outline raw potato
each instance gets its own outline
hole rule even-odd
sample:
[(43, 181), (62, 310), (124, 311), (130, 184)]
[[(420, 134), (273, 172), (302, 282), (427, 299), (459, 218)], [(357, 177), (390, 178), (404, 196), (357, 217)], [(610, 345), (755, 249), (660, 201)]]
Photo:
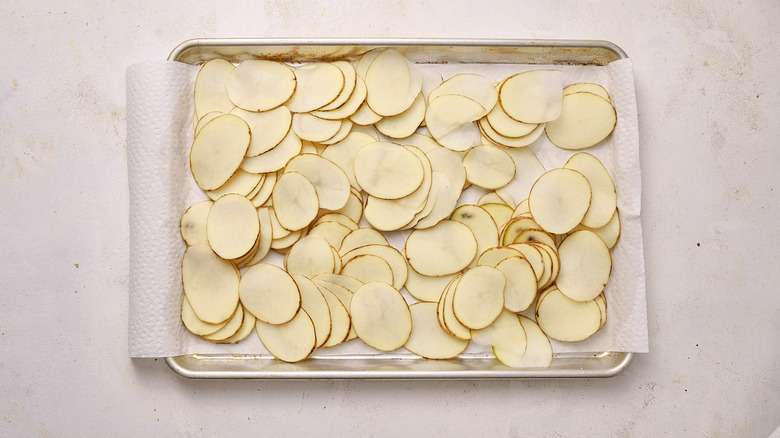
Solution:
[(591, 189), (587, 179), (580, 173), (570, 169), (562, 169), (558, 168), (547, 172), (539, 178), (533, 186), (528, 197), (530, 211), (537, 223), (547, 232), (557, 234), (564, 234), (569, 232), (579, 224), (587, 212), (590, 205), (591, 195)]
[(477, 242), (473, 233), (467, 226), (453, 220), (443, 220), (433, 227), (425, 230), (415, 230), (407, 238), (405, 249), (405, 253), (411, 267), (420, 274), (431, 276), (443, 276), (457, 272), (467, 267), (477, 255)]
[(537, 128), (538, 124), (519, 122), (509, 117), (500, 105), (495, 105), (493, 109), (486, 115), (487, 124), (498, 134), (505, 137), (516, 138), (525, 136), (529, 134)]
[(412, 321), (410, 311), (400, 292), (388, 284), (379, 282), (372, 282), (362, 286), (354, 293), (350, 305), (350, 312), (357, 335), (368, 345), (383, 351), (391, 351), (402, 347), (409, 338), (412, 330)]
[[(451, 219), (467, 226), (472, 232), (477, 242), (477, 257), (479, 257), (482, 253), (488, 249), (498, 246), (498, 229), (493, 219), (487, 211), (476, 205), (467, 204), (457, 208), (453, 213)], [(475, 258), (470, 264), (473, 266), (476, 262)]]
[(258, 336), (263, 344), (274, 357), (286, 362), (298, 362), (308, 357), (316, 346), (316, 337), (314, 324), (308, 314), (304, 311), (299, 311), (291, 321), (283, 324), (270, 324), (258, 319), (256, 323), (256, 329)]
[(457, 287), (453, 292), (453, 311), (456, 317), (462, 324), (470, 329), (481, 329), (486, 327), (496, 320), (504, 306), (504, 291), (506, 284), (506, 280), (503, 274), (496, 269), (486, 266), (479, 266), (466, 271)]
[(580, 225), (572, 231), (577, 231), (581, 229), (587, 229), (597, 234), (605, 243), (609, 249), (612, 249), (616, 244), (619, 238), (621, 231), (621, 224), (618, 210), (616, 210), (613, 216), (607, 224), (601, 228), (593, 229)]
[(469, 73), (461, 73), (451, 77), (430, 92), (427, 99), (431, 101), (440, 96), (445, 95), (459, 95), (464, 96), (479, 103), (485, 110), (483, 116), (492, 109), (496, 105), (498, 98), (498, 93), (492, 81), (480, 75)]
[(229, 321), (224, 321), (216, 324), (204, 322), (198, 318), (185, 294), (183, 297), (181, 312), (181, 319), (186, 328), (192, 333), (199, 336), (206, 335), (214, 333), (223, 327)]
[(243, 319), (241, 325), (235, 334), (227, 338), (214, 342), (225, 344), (231, 344), (239, 342), (249, 336), (249, 335), (255, 327), (256, 323), (256, 318), (242, 306)]
[(330, 335), (332, 325), (329, 306), (323, 294), (313, 281), (303, 276), (293, 274), (292, 278), (298, 286), (301, 296), (301, 309), (305, 311), (312, 320), (315, 330), (316, 348), (320, 347), (326, 342)]
[(285, 168), (285, 172), (298, 172), (307, 178), (314, 186), (318, 196), (320, 208), (331, 210), (337, 210), (345, 206), (350, 196), (350, 186), (349, 181), (345, 173), (336, 165), (332, 162), (318, 155), (307, 154), (300, 155), (290, 160)]
[(292, 129), (301, 139), (316, 142), (322, 142), (328, 140), (338, 133), (342, 125), (341, 120), (330, 120), (319, 118), (308, 113), (295, 113), (292, 118)]
[(558, 252), (560, 259), (560, 271), (556, 280), (556, 284), (562, 293), (573, 300), (582, 301), (592, 300), (602, 292), (609, 279), (612, 266), (611, 255), (605, 243), (593, 232), (586, 230), (580, 230), (569, 235), (560, 245)]
[(537, 290), (537, 282), (534, 270), (531, 265), (525, 258), (519, 257), (510, 257), (503, 260), (496, 265), (497, 270), (504, 274), (506, 281), (506, 286), (504, 292), (504, 306), (507, 310), (518, 313), (524, 311), (529, 308), (536, 296)]
[(234, 106), (227, 94), (225, 85), (231, 73), (234, 69), (234, 65), (227, 61), (222, 59), (216, 59), (206, 62), (199, 71), (195, 81), (194, 92), (194, 101), (196, 120), (208, 113), (214, 111), (219, 111), (223, 113), (228, 113)]
[(503, 310), (493, 323), (487, 327), (479, 330), (472, 330), (471, 333), (472, 340), (476, 343), (489, 346), (497, 346), (501, 348), (511, 349), (521, 354), (525, 354), (527, 347), (527, 337), (524, 329), (517, 314), (507, 310)]
[(352, 259), (361, 255), (368, 254), (375, 255), (385, 260), (389, 265), (393, 272), (393, 287), (400, 290), (406, 281), (408, 273), (408, 269), (406, 261), (402, 255), (394, 248), (388, 245), (379, 245), (373, 244), (358, 247), (346, 253), (342, 257), (342, 261), (345, 265)]
[(349, 313), (347, 309), (337, 296), (332, 293), (331, 291), (324, 287), (316, 285), (326, 300), (330, 314), (331, 322), (331, 332), (327, 340), (321, 346), (326, 348), (338, 345), (346, 340), (351, 330), (351, 321)]
[(344, 265), (341, 271), (342, 275), (350, 276), (364, 283), (377, 282), (381, 282), (393, 285), (393, 277), (392, 270), (387, 262), (383, 259), (377, 256), (369, 254), (365, 254), (352, 259)]
[(304, 176), (297, 172), (288, 172), (279, 177), (272, 192), (272, 201), (277, 218), (281, 226), (291, 231), (303, 229), (314, 220), (319, 210), (319, 204), (318, 193), (312, 183)]
[(206, 244), (199, 244), (188, 247), (184, 254), (181, 267), (182, 273), (182, 284), (185, 294), (198, 318), (204, 322), (214, 324), (225, 322), (234, 312), (238, 303), (239, 295), (239, 272), (231, 263), (220, 258)]
[(202, 339), (212, 342), (219, 342), (232, 336), (241, 328), (243, 322), (244, 312), (243, 308), (240, 303), (239, 303), (234, 313), (224, 326), (217, 331), (211, 334), (201, 336)]
[(440, 326), (437, 319), (437, 304), (432, 302), (420, 302), (409, 306), (412, 322), (412, 333), (404, 345), (406, 349), (413, 353), (429, 359), (446, 359), (455, 357), (463, 352), (470, 343), (466, 340), (462, 340), (448, 334)]
[(598, 84), (592, 83), (576, 83), (564, 87), (563, 92), (564, 95), (572, 94), (578, 92), (589, 92), (598, 95), (606, 100), (612, 102), (608, 92), (604, 87)]
[(386, 117), (380, 120), (375, 123), (376, 128), (383, 134), (392, 138), (404, 138), (412, 135), (424, 119), (426, 108), (426, 104), (425, 97), (420, 93), (409, 108), (398, 115)]
[(320, 108), (321, 111), (331, 111), (339, 108), (347, 102), (353, 93), (356, 87), (357, 81), (356, 82), (357, 77), (354, 66), (350, 63), (345, 61), (337, 61), (330, 63), (340, 69), (344, 79), (344, 85), (337, 98), (330, 103)]
[(446, 286), (455, 278), (457, 274), (453, 274), (444, 276), (436, 277), (425, 276), (416, 272), (410, 266), (408, 273), (405, 287), (409, 293), (415, 298), (421, 301), (434, 302), (438, 302)]
[(594, 300), (586, 301), (575, 301), (562, 294), (560, 290), (554, 289), (547, 294), (544, 299), (540, 300), (535, 313), (537, 322), (546, 335), (554, 339), (567, 342), (575, 342), (584, 340), (596, 333), (601, 328), (601, 311), (598, 305)]
[(453, 294), (463, 276), (462, 274), (456, 277), (450, 282), (442, 295), (437, 308), (437, 317), (442, 328), (448, 333), (462, 340), (469, 340), (471, 336), (469, 328), (462, 324), (456, 317), (453, 310)]
[(243, 196), (235, 194), (227, 194), (215, 201), (209, 212), (206, 227), (208, 242), (214, 252), (221, 257), (228, 260), (237, 259), (247, 254), (254, 246), (258, 239), (260, 226), (256, 209), (248, 199)]
[(599, 228), (606, 225), (610, 221), (614, 215), (617, 207), (617, 199), (615, 186), (611, 177), (601, 161), (597, 158), (587, 153), (577, 153), (568, 160), (564, 167), (580, 172), (588, 181), (592, 190), (590, 206), (585, 216), (582, 220), (581, 224), (590, 228)]
[(226, 91), (230, 99), (236, 106), (245, 110), (257, 112), (270, 110), (279, 107), (293, 95), (296, 87), (296, 77), (292, 70), (284, 64), (278, 62), (263, 60), (244, 60), (233, 70), (226, 81)]
[(393, 50), (384, 50), (376, 56), (366, 71), (365, 80), (368, 92), (366, 102), (374, 112), (382, 116), (393, 116), (401, 113), (409, 108), (422, 89), (422, 75), (404, 56)]
[(400, 145), (388, 142), (375, 142), (363, 146), (354, 157), (353, 164), (356, 180), (365, 191), (375, 197), (386, 199), (397, 199), (408, 195), (415, 191), (422, 184), (424, 177), (424, 170), (423, 165), (414, 153)]
[(336, 99), (344, 87), (345, 81), (344, 75), (338, 67), (329, 63), (309, 63), (301, 66), (294, 70), (297, 83), (295, 92), (285, 105), (294, 113), (304, 113), (320, 109)]
[(207, 196), (213, 200), (217, 199), (224, 195), (231, 193), (238, 194), (245, 197), (250, 198), (250, 194), (260, 185), (264, 182), (265, 177), (264, 174), (259, 174), (249, 173), (239, 168), (225, 184), (216, 190), (211, 190), (206, 192)]
[(285, 137), (289, 131), (292, 121), (292, 115), (287, 107), (281, 106), (272, 110), (260, 113), (247, 111), (237, 108), (231, 111), (231, 114), (239, 115), (248, 125), (251, 132), (251, 141), (245, 156), (253, 157), (269, 151), (278, 145)]
[(307, 235), (292, 245), (284, 260), (285, 268), (289, 274), (293, 275), (298, 274), (310, 278), (322, 273), (334, 273), (336, 266), (329, 242), (324, 237), (316, 235)]
[(534, 321), (527, 318), (519, 314), (519, 318), (526, 335), (526, 347), (524, 352), (519, 345), (508, 345), (494, 346), (493, 351), (499, 361), (508, 367), (519, 368), (545, 368), (549, 367), (552, 361), (552, 348), (549, 339)]
[(466, 171), (468, 181), (477, 186), (490, 190), (500, 188), (509, 183), (515, 177), (515, 168), (514, 163), (509, 155), (505, 152), (497, 147), (489, 145), (482, 145), (470, 149), (463, 157), (463, 165)]
[(609, 101), (595, 94), (587, 92), (578, 92), (565, 95), (563, 99), (561, 114), (557, 119), (548, 123), (545, 128), (548, 137), (552, 143), (561, 148), (571, 150), (578, 150), (590, 147), (599, 143), (611, 134), (617, 122), (616, 111)]
[(299, 289), (289, 274), (277, 266), (265, 263), (261, 263), (248, 269), (241, 278), (239, 289), (240, 298), (243, 305), (259, 320), (271, 324), (282, 324), (291, 320), (299, 310), (301, 301)]
[(354, 249), (362, 246), (375, 244), (376, 245), (389, 245), (383, 234), (371, 228), (362, 228), (360, 229), (354, 230), (345, 236), (339, 249), (339, 254), (343, 256), (345, 254)]
[(245, 121), (236, 115), (226, 114), (217, 117), (203, 127), (194, 140), (190, 152), (190, 165), (193, 176), (200, 187), (204, 190), (214, 190), (226, 183), (239, 167), (249, 146), (251, 137), (249, 127)]
[(518, 74), (506, 79), (499, 90), (499, 103), (506, 113), (512, 118), (518, 121), (531, 124), (548, 122), (557, 119), (561, 113), (563, 90), (563, 73), (558, 70), (543, 70), (539, 69)]
[(479, 143), (479, 130), (473, 122), (481, 118), (485, 112), (485, 108), (477, 102), (467, 97), (461, 95), (447, 94), (438, 97), (429, 102), (425, 118), (426, 126), (434, 139), (443, 146), (454, 151), (465, 151)]
[(183, 239), (188, 246), (199, 244), (208, 244), (206, 229), (208, 214), (214, 201), (206, 200), (194, 204), (189, 207), (182, 216), (180, 222), (180, 231)]
[(359, 132), (352, 132), (344, 139), (326, 148), (323, 152), (322, 157), (331, 161), (341, 168), (347, 176), (351, 186), (359, 189), (361, 188), (356, 179), (353, 164), (354, 157), (360, 149), (367, 145), (376, 141), (374, 138), (367, 134)]
[(246, 157), (240, 165), (242, 169), (252, 173), (264, 173), (275, 172), (283, 168), (290, 160), (301, 152), (302, 146), (302, 140), (290, 129), (287, 134), (281, 142), (270, 150), (254, 157)]

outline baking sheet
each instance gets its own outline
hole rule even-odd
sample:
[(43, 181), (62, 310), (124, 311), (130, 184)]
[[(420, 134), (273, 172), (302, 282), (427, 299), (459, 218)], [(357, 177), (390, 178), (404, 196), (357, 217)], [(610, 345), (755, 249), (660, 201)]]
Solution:
[[(230, 355), (207, 344), (198, 352), (218, 354), (206, 355), (199, 354), (170, 358), (169, 363), (177, 372), (192, 377), (375, 377), (379, 378), (512, 377), (560, 377), (613, 375), (625, 368), (631, 358), (631, 353), (612, 353), (601, 351), (590, 353), (560, 353), (566, 349), (556, 345), (556, 357), (551, 368), (546, 370), (511, 370), (497, 363), (490, 354), (475, 348), (453, 361), (426, 361), (404, 353), (379, 354), (368, 348), (362, 349), (354, 342), (340, 347), (315, 352), (314, 358), (298, 364), (283, 364), (265, 355)], [(218, 56), (234, 61), (259, 57), (295, 62), (344, 58), (354, 60), (362, 53), (376, 47), (393, 47), (414, 61), (428, 63), (447, 77), (462, 70), (461, 62), (469, 62), (470, 70), (498, 80), (514, 72), (540, 67), (514, 64), (553, 63), (584, 65), (602, 65), (625, 57), (624, 53), (613, 45), (602, 42), (525, 42), (511, 41), (487, 42), (425, 41), (421, 40), (352, 42), (301, 40), (258, 41), (254, 40), (232, 40), (210, 41), (196, 40), (180, 45), (170, 58), (195, 64)], [(545, 149), (534, 150), (547, 169), (561, 166), (560, 158), (539, 153)], [(245, 344), (238, 351), (265, 352), (258, 340), (259, 346)], [(589, 67), (577, 67), (583, 72)]]

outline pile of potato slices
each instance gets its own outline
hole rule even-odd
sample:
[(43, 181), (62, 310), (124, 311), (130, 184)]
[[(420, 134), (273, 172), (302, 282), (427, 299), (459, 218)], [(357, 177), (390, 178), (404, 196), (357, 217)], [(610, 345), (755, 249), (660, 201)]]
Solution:
[[(315, 349), (332, 347), (358, 338), (378, 351), (405, 349), (427, 359), (448, 359), (462, 354), (471, 341), (491, 347), (497, 359), (509, 367), (548, 367), (553, 356), (549, 338), (572, 343), (589, 338), (606, 324), (606, 298), (603, 292), (613, 267), (610, 251), (621, 235), (615, 184), (601, 161), (586, 152), (576, 152), (562, 168), (546, 170), (528, 147), (544, 134), (558, 147), (575, 151), (597, 145), (611, 134), (617, 118), (606, 89), (594, 83), (565, 84), (561, 71), (542, 69), (515, 74), (496, 83), (480, 75), (465, 72), (446, 79), (416, 65), (393, 49), (374, 49), (354, 61), (316, 62), (294, 65), (267, 60), (248, 60), (235, 64), (218, 58), (204, 63), (195, 81), (194, 137), (189, 156), (192, 176), (209, 199), (191, 205), (181, 217), (181, 235), (187, 246), (182, 262), (182, 322), (191, 333), (213, 343), (237, 343), (254, 332), (275, 358), (292, 363), (308, 358)], [(461, 194), (471, 185), (485, 192), (476, 204), (461, 204)], [(284, 254), (282, 265), (267, 262), (270, 252)]]

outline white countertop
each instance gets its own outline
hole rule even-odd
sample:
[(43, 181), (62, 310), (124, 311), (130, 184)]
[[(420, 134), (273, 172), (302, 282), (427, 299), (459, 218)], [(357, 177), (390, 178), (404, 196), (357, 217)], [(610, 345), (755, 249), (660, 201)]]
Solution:
[[(257, 433), (376, 436), (388, 435), (555, 436), (768, 436), (780, 426), (780, 307), (778, 257), (780, 204), (779, 89), (773, 81), (780, 70), (780, 4), (776, 0), (653, 2), (540, 2), (524, 5), (513, 1), (385, 2), (270, 0), (254, 8), (245, 2), (187, 2), (191, 11), (147, 0), (97, 6), (84, 1), (6, 2), (0, 6), (0, 192), (0, 414), (1, 436), (101, 436), (105, 435), (208, 436)], [(477, 381), (194, 381), (175, 375), (162, 360), (131, 360), (127, 355), (128, 209), (125, 127), (125, 68), (136, 61), (165, 59), (176, 44), (194, 37), (308, 37), (546, 38), (610, 40), (624, 49), (632, 59), (638, 95), (650, 346), (621, 376), (603, 380)]]

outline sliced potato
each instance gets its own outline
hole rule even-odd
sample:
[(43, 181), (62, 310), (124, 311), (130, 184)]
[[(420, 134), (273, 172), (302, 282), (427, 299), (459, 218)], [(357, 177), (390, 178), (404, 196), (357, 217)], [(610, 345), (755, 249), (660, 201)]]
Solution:
[(360, 149), (367, 145), (376, 141), (374, 138), (367, 134), (360, 132), (352, 132), (343, 140), (327, 147), (321, 156), (331, 161), (341, 168), (347, 176), (352, 187), (361, 188), (356, 179), (353, 164), (354, 157)]
[(250, 130), (245, 121), (236, 115), (226, 114), (217, 117), (203, 127), (194, 140), (190, 152), (190, 166), (193, 176), (200, 187), (204, 190), (214, 190), (225, 184), (236, 171), (241, 163), (250, 143)]
[(210, 210), (208, 216), (206, 230), (209, 245), (216, 254), (227, 260), (237, 259), (247, 254), (254, 246), (257, 241), (259, 233), (259, 220), (256, 210), (250, 201), (243, 196), (235, 194), (227, 194), (215, 201)]
[(606, 89), (602, 86), (598, 84), (592, 83), (577, 83), (566, 86), (563, 90), (563, 94), (566, 95), (584, 91), (592, 93), (598, 95), (606, 100), (611, 102), (611, 99)]
[(362, 228), (360, 229), (354, 230), (345, 236), (339, 249), (339, 254), (343, 256), (350, 251), (354, 249), (362, 246), (375, 244), (378, 245), (388, 246), (387, 240), (383, 234), (371, 228)]
[(569, 298), (579, 301), (588, 301), (593, 299), (602, 292), (609, 279), (612, 266), (611, 256), (605, 243), (593, 232), (586, 230), (580, 230), (569, 235), (561, 244), (558, 250), (558, 254), (560, 258), (560, 271), (556, 280), (556, 284), (561, 292)]
[(599, 228), (606, 225), (610, 221), (614, 215), (617, 207), (617, 198), (615, 186), (613, 181), (607, 170), (599, 159), (587, 153), (582, 152), (574, 155), (569, 159), (563, 167), (575, 170), (581, 173), (589, 182), (591, 189), (591, 200), (589, 208), (581, 223), (585, 226), (591, 228)]
[(451, 335), (463, 340), (469, 340), (471, 336), (470, 329), (462, 324), (456, 317), (453, 310), (453, 298), (454, 292), (463, 276), (461, 273), (448, 284), (443, 293), (437, 308), (437, 318), (443, 330)]
[(393, 288), (400, 290), (406, 281), (408, 274), (408, 267), (405, 259), (397, 249), (387, 245), (377, 245), (373, 244), (361, 246), (343, 254), (341, 258), (344, 264), (348, 263), (351, 259), (366, 254), (370, 254), (375, 255), (385, 260), (390, 266), (393, 272)]
[(294, 70), (297, 85), (294, 94), (285, 104), (293, 113), (304, 113), (320, 109), (336, 99), (344, 87), (345, 83), (344, 75), (338, 67), (330, 63), (316, 62), (302, 65)]
[(299, 230), (309, 225), (315, 218), (319, 210), (319, 202), (318, 193), (313, 183), (300, 173), (294, 171), (285, 173), (278, 179), (274, 187), (271, 198), (273, 203), (276, 216), (281, 226), (292, 231)]
[(331, 332), (328, 338), (320, 347), (332, 347), (340, 344), (346, 340), (351, 330), (351, 320), (347, 309), (337, 296), (332, 293), (331, 291), (324, 287), (316, 285), (326, 300), (330, 314), (331, 320)]
[(208, 215), (214, 201), (207, 200), (201, 201), (192, 205), (185, 211), (180, 220), (180, 231), (183, 239), (188, 246), (199, 244), (208, 244), (206, 228)]
[(503, 260), (496, 265), (497, 270), (504, 274), (506, 281), (506, 286), (504, 292), (504, 306), (507, 310), (518, 313), (524, 311), (529, 308), (536, 296), (537, 288), (537, 280), (533, 269), (528, 260), (523, 257), (510, 257)]
[(258, 319), (256, 323), (256, 329), (258, 336), (263, 344), (274, 357), (286, 362), (298, 362), (308, 357), (314, 349), (317, 342), (314, 324), (306, 311), (302, 310), (295, 315), (290, 321), (280, 324), (271, 324)]
[(314, 116), (309, 113), (295, 113), (292, 118), (292, 129), (301, 139), (316, 142), (322, 142), (328, 140), (338, 133), (342, 125), (341, 120), (330, 120), (324, 119)]
[(258, 208), (262, 207), (265, 203), (269, 201), (271, 195), (277, 179), (277, 175), (276, 171), (271, 173), (266, 173), (261, 187), (257, 191), (250, 199), (254, 206)]
[(424, 119), (426, 110), (426, 100), (421, 92), (408, 109), (397, 115), (393, 116), (385, 117), (375, 123), (376, 128), (383, 134), (392, 138), (404, 138), (412, 135)]
[(215, 200), (226, 194), (233, 193), (250, 198), (250, 194), (255, 191), (258, 185), (262, 184), (265, 178), (264, 174), (259, 174), (249, 173), (239, 168), (224, 185), (217, 189), (206, 191), (207, 196), (213, 200)]
[(477, 255), (477, 242), (473, 233), (466, 225), (452, 220), (443, 220), (433, 227), (425, 230), (415, 230), (408, 236), (405, 247), (405, 253), (410, 265), (420, 274), (431, 276), (443, 276), (457, 272), (467, 267)]
[(318, 235), (324, 237), (333, 248), (339, 248), (344, 238), (353, 231), (348, 227), (340, 223), (325, 221), (317, 224), (310, 229), (309, 235)]
[(393, 351), (403, 346), (409, 338), (412, 330), (412, 321), (410, 311), (400, 292), (388, 284), (380, 282), (371, 282), (362, 286), (354, 293), (350, 305), (350, 313), (352, 317), (352, 322), (358, 337), (370, 346), (383, 351)]
[[(197, 135), (205, 124), (206, 124), (215, 118), (226, 113), (221, 111), (210, 111), (200, 117), (197, 121), (195, 128), (194, 134)], [(234, 107), (232, 111), (237, 110)]]
[(328, 104), (320, 108), (321, 111), (326, 111), (334, 110), (345, 104), (352, 94), (356, 87), (356, 83), (357, 75), (354, 66), (350, 63), (346, 61), (335, 61), (330, 63), (340, 69), (344, 78), (344, 85), (336, 99), (335, 99)]
[(495, 191), (504, 201), (508, 205), (514, 208), (522, 201), (527, 198), (534, 183), (546, 170), (534, 153), (528, 149), (507, 149), (506, 151), (512, 158), (515, 164), (516, 171), (515, 176), (511, 182), (505, 186)]
[(249, 335), (255, 327), (256, 323), (256, 318), (251, 313), (241, 306), (243, 316), (242, 320), (241, 325), (237, 331), (233, 335), (229, 337), (215, 342), (225, 344), (231, 344), (239, 342), (249, 336)]
[(257, 211), (260, 228), (259, 236), (257, 245), (257, 250), (251, 259), (247, 260), (242, 267), (247, 267), (252, 266), (262, 261), (269, 253), (273, 239), (271, 218), (268, 208), (258, 208)]
[(239, 304), (231, 317), (222, 328), (215, 332), (207, 335), (200, 336), (201, 338), (210, 342), (219, 342), (232, 336), (237, 333), (241, 326), (243, 321), (244, 311), (240, 303)]
[(393, 116), (401, 113), (409, 108), (421, 91), (422, 83), (422, 75), (405, 57), (394, 50), (389, 49), (383, 51), (376, 56), (366, 71), (365, 78), (368, 93), (366, 101), (373, 111), (382, 116)]
[(509, 245), (508, 247), (518, 251), (531, 265), (534, 271), (538, 283), (540, 283), (547, 273), (546, 272), (546, 266), (540, 249), (533, 245), (527, 242), (525, 243), (514, 243)]
[(544, 131), (545, 125), (544, 123), (539, 124), (529, 133), (520, 137), (508, 137), (499, 133), (484, 119), (480, 119), (478, 126), (481, 132), (491, 143), (510, 148), (522, 148), (531, 145), (538, 139), (539, 139)]
[(546, 335), (554, 339), (567, 342), (575, 342), (584, 340), (596, 333), (601, 328), (601, 311), (598, 305), (594, 300), (584, 301), (576, 301), (567, 297), (557, 289), (552, 289), (544, 298), (540, 300), (535, 312), (537, 322)]
[(589, 228), (582, 225), (577, 226), (573, 231), (577, 231), (581, 229), (587, 229), (597, 234), (605, 243), (609, 249), (612, 249), (616, 244), (621, 233), (621, 227), (619, 211), (618, 212), (617, 208), (613, 216), (607, 224), (600, 228), (594, 229)]
[[(365, 103), (365, 100), (367, 96), (367, 89), (364, 80), (357, 76), (355, 84), (355, 88), (347, 101), (339, 107), (332, 110), (324, 110), (312, 111), (311, 114), (324, 119), (334, 120), (349, 119), (358, 112)], [(366, 112), (363, 116), (370, 116), (376, 114), (368, 113)], [(357, 124), (357, 120), (353, 122)], [(329, 107), (330, 105), (325, 106)]]
[(350, 195), (350, 185), (346, 174), (334, 163), (320, 156), (316, 155), (307, 154), (298, 156), (289, 161), (285, 168), (285, 172), (298, 172), (307, 178), (315, 187), (319, 201), (319, 207), (324, 209), (333, 210), (337, 210), (345, 206)]
[(346, 275), (357, 279), (364, 283), (377, 282), (381, 282), (393, 285), (393, 273), (388, 263), (383, 259), (375, 255), (367, 254), (353, 258), (343, 265), (341, 272), (342, 275)]
[(547, 172), (539, 178), (533, 186), (528, 197), (530, 211), (537, 223), (548, 233), (562, 234), (568, 233), (578, 225), (587, 212), (591, 202), (591, 189), (587, 179), (579, 172), (569, 169), (558, 168)]
[(322, 155), (327, 146), (337, 143), (347, 137), (351, 131), (353, 124), (350, 120), (340, 120), (340, 127), (336, 134), (335, 134), (330, 138), (326, 140), (317, 143), (318, 149), (318, 155)]
[[(491, 215), (484, 209), (475, 205), (468, 204), (457, 207), (450, 218), (467, 226), (472, 232), (477, 242), (477, 250), (476, 257), (478, 257), (485, 251), (491, 248), (498, 246), (498, 229)], [(476, 258), (471, 263), (473, 266), (476, 262)]]
[(181, 311), (181, 319), (185, 327), (192, 333), (199, 336), (207, 335), (216, 332), (226, 325), (229, 320), (218, 323), (208, 323), (199, 319), (195, 313), (185, 294), (183, 297)]
[(189, 246), (185, 251), (181, 264), (183, 290), (197, 317), (204, 322), (214, 324), (225, 322), (235, 311), (239, 297), (239, 273), (235, 266), (218, 256), (205, 243)]
[(216, 111), (227, 113), (235, 106), (229, 98), (226, 91), (226, 83), (231, 73), (235, 67), (232, 63), (222, 59), (213, 59), (203, 64), (198, 73), (195, 81), (194, 90), (194, 102), (196, 118), (200, 118), (209, 112)]
[(563, 86), (564, 74), (559, 70), (552, 70), (538, 69), (517, 74), (506, 79), (502, 84), (499, 91), (499, 102), (504, 111), (512, 118), (518, 121), (531, 124), (536, 123), (544, 123), (558, 118), (561, 113), (561, 102), (563, 95)]
[(240, 116), (248, 125), (250, 129), (252, 137), (246, 155), (250, 157), (256, 156), (269, 151), (281, 142), (285, 137), (290, 129), (292, 121), (292, 115), (289, 110), (285, 106), (281, 106), (266, 112), (253, 112), (247, 111), (237, 108), (232, 110), (231, 113)]
[(496, 269), (486, 266), (478, 266), (466, 271), (453, 293), (453, 311), (456, 317), (462, 324), (470, 329), (481, 329), (486, 327), (496, 320), (504, 306), (504, 293), (506, 282), (504, 275)]
[(301, 140), (291, 129), (280, 143), (268, 151), (254, 157), (246, 157), (240, 165), (242, 169), (252, 173), (264, 173), (275, 172), (283, 168), (290, 160), (301, 152), (302, 144)]
[(406, 349), (413, 353), (429, 359), (446, 359), (455, 357), (465, 350), (470, 342), (452, 336), (443, 330), (437, 320), (437, 304), (432, 302), (420, 302), (409, 306), (412, 323), (412, 333), (404, 345)]
[(376, 197), (386, 199), (397, 199), (408, 195), (415, 191), (422, 184), (424, 177), (424, 168), (419, 158), (411, 151), (398, 144), (387, 142), (375, 142), (363, 146), (356, 154), (353, 161), (353, 165), (356, 179), (360, 186), (369, 194)]
[(491, 111), (485, 116), (487, 124), (498, 134), (505, 137), (514, 138), (526, 136), (536, 129), (538, 124), (520, 122), (509, 117), (504, 111), (501, 105), (495, 105)]
[(318, 217), (315, 223), (316, 226), (325, 222), (335, 222), (345, 226), (351, 230), (357, 230), (359, 227), (359, 225), (349, 217), (343, 214), (335, 212), (331, 212)]
[(300, 275), (293, 274), (292, 277), (299, 289), (301, 296), (301, 309), (305, 311), (312, 320), (315, 329), (316, 347), (322, 346), (328, 339), (330, 335), (332, 326), (331, 317), (331, 313), (327, 301), (321, 291), (312, 280)]
[(271, 324), (282, 324), (291, 320), (299, 310), (301, 298), (298, 287), (289, 274), (277, 266), (266, 263), (262, 263), (251, 267), (241, 277), (239, 288), (240, 299), (243, 304), (258, 320)]
[(491, 248), (482, 253), (477, 260), (476, 266), (486, 266), (495, 267), (502, 261), (508, 258), (513, 257), (523, 256), (523, 254), (514, 248), (508, 247), (494, 247), (496, 248)]
[(323, 236), (313, 235), (308, 235), (303, 237), (290, 247), (289, 251), (284, 258), (284, 266), (288, 273), (292, 275), (298, 274), (310, 278), (322, 273), (334, 273), (336, 267), (329, 242)]
[(485, 112), (485, 108), (477, 102), (467, 97), (453, 94), (446, 94), (431, 100), (426, 111), (425, 120), (426, 126), (434, 139), (443, 146), (454, 151), (464, 151), (475, 145), (479, 144), (479, 130), (473, 122), (483, 116)]
[(521, 349), (521, 345), (514, 344), (503, 344), (499, 346), (494, 345), (493, 351), (499, 361), (508, 367), (521, 368), (548, 368), (552, 361), (552, 347), (548, 338), (534, 321), (524, 316), (520, 315), (518, 317), (525, 332), (526, 336), (525, 350)]
[(520, 354), (524, 354), (527, 347), (527, 337), (524, 329), (517, 314), (504, 309), (492, 324), (480, 330), (471, 330), (472, 341), (478, 344), (489, 346), (497, 346), (514, 350)]
[(560, 116), (555, 120), (548, 123), (545, 129), (548, 137), (552, 143), (561, 148), (571, 150), (578, 150), (590, 147), (599, 143), (609, 136), (613, 131), (617, 121), (616, 111), (609, 101), (592, 93), (586, 92), (578, 92), (563, 96), (563, 101)]
[(374, 112), (365, 100), (359, 107), (349, 118), (354, 124), (362, 126), (372, 125), (376, 123), (382, 119), (382, 116)]
[(481, 75), (470, 73), (461, 73), (451, 77), (429, 93), (428, 100), (431, 101), (440, 96), (445, 95), (462, 95), (480, 104), (486, 111), (481, 117), (485, 115), (496, 105), (498, 98), (498, 93), (492, 81)]
[(236, 106), (245, 110), (257, 112), (271, 110), (280, 106), (292, 96), (296, 88), (296, 75), (287, 65), (278, 62), (265, 60), (244, 60), (232, 70), (225, 85), (227, 95)]
[(490, 190), (496, 189), (506, 185), (515, 177), (515, 168), (514, 163), (510, 156), (500, 148), (490, 145), (480, 145), (469, 150), (463, 157), (463, 165), (466, 171), (467, 180), (474, 185)]
[(425, 276), (416, 272), (413, 268), (409, 267), (405, 287), (412, 296), (420, 301), (435, 302), (439, 301), (446, 286), (460, 273), (456, 273), (444, 276), (436, 277)]

